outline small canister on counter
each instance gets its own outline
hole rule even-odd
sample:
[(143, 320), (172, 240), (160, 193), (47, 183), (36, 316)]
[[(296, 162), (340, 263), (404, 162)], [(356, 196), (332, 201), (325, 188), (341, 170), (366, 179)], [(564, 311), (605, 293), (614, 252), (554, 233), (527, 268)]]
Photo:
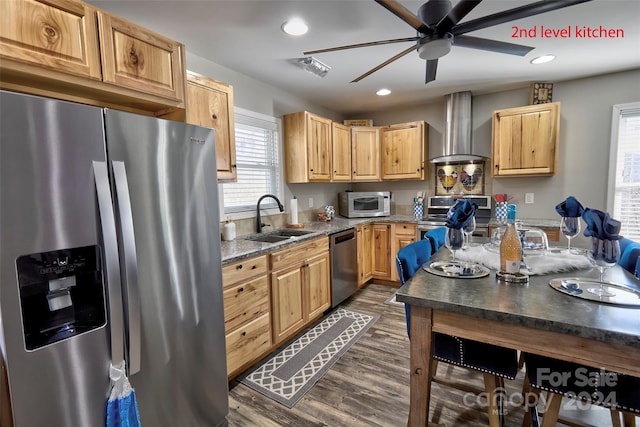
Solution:
[(228, 218), (222, 228), (222, 239), (225, 241), (231, 241), (235, 240), (236, 236), (236, 226), (234, 222), (230, 219)]

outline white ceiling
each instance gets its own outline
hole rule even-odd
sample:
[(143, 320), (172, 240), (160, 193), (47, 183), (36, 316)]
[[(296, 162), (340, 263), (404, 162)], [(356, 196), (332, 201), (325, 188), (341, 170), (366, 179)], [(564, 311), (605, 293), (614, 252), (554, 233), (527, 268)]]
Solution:
[[(553, 82), (630, 69), (640, 68), (640, 0), (597, 0), (469, 33), (470, 35), (537, 47), (524, 57), (496, 53), (454, 46), (451, 52), (439, 60), (436, 81), (425, 85), (425, 61), (412, 52), (357, 83), (350, 83), (353, 79), (411, 46), (411, 42), (368, 47), (313, 55), (332, 68), (326, 77), (319, 78), (292, 64), (292, 60), (303, 57), (304, 51), (417, 35), (413, 28), (372, 0), (235, 0), (231, 1), (213, 0), (88, 0), (92, 4), (185, 44), (188, 52), (259, 80), (284, 89), (338, 113), (357, 113), (425, 103), (456, 91), (471, 90), (475, 95), (494, 91), (526, 86), (535, 81)], [(518, 0), (485, 0), (460, 22), (466, 21), (533, 2)], [(576, 36), (575, 26), (624, 30), (623, 38), (590, 38)], [(311, 28), (307, 35), (297, 37), (286, 35), (281, 30), (282, 22), (293, 17), (303, 18)], [(539, 26), (552, 29), (571, 28), (571, 38), (542, 38)], [(536, 37), (525, 39), (513, 38), (514, 26), (527, 30), (538, 28)], [(556, 61), (541, 65), (529, 64), (532, 58), (548, 53), (556, 55)], [(401, 1), (405, 7), (415, 13), (423, 1)], [(376, 97), (375, 90), (385, 87), (393, 92), (387, 97)]]

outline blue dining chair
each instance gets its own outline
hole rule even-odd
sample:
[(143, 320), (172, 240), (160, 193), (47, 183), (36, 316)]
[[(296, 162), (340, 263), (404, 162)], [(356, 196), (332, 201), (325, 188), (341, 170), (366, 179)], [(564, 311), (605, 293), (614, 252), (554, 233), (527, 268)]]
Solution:
[[(484, 377), (485, 389), (475, 391), (479, 393), (486, 392), (490, 402), (497, 402), (497, 408), (489, 404), (488, 413), (491, 426), (502, 425), (503, 417), (501, 394), (496, 392), (504, 389), (504, 378), (514, 379), (518, 370), (518, 359), (516, 350), (514, 350), (440, 333), (434, 333), (433, 337), (434, 343), (433, 357), (434, 361), (439, 361), (482, 372)], [(400, 249), (396, 256), (396, 264), (401, 284), (405, 284), (431, 256), (433, 247), (430, 239), (426, 238), (410, 244)], [(442, 380), (432, 374), (432, 382), (453, 387), (468, 391), (469, 387)], [(405, 303), (405, 309), (407, 332), (410, 339), (410, 305)], [(437, 371), (437, 362), (433, 366), (432, 372)]]
[(639, 243), (627, 238), (622, 238), (619, 242), (621, 255), (618, 264), (625, 269), (636, 276), (636, 277), (640, 277), (640, 273), (638, 270), (638, 264), (640, 256), (640, 243)]
[(434, 229), (430, 230), (425, 234), (424, 239), (428, 239), (431, 243), (432, 247), (432, 251), (431, 254), (433, 254), (444, 244), (446, 232), (446, 227), (439, 227)]
[(613, 425), (620, 426), (620, 413), (625, 427), (636, 427), (635, 417), (640, 414), (640, 378), (629, 376), (552, 358), (528, 353), (524, 354), (528, 382), (539, 393), (540, 389), (547, 392), (546, 408), (542, 420), (542, 427), (555, 426), (558, 422), (562, 398), (566, 396), (578, 400), (583, 404), (591, 404), (610, 408)]

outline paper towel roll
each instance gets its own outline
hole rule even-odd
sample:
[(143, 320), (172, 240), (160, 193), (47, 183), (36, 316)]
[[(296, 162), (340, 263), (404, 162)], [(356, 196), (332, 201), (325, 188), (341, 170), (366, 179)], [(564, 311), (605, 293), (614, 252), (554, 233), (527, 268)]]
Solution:
[(295, 195), (291, 200), (290, 203), (291, 216), (290, 223), (293, 224), (298, 224), (298, 210), (297, 199)]

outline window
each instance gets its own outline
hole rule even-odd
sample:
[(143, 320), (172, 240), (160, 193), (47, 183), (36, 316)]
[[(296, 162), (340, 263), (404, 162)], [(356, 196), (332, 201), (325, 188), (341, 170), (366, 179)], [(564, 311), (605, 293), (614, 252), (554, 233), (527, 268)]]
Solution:
[(608, 200), (607, 205), (614, 218), (623, 222), (620, 234), (633, 240), (640, 241), (640, 102), (627, 104), (614, 105), (613, 110)]
[[(234, 109), (235, 121), (237, 182), (222, 184), (224, 215), (246, 212), (255, 212), (256, 206), (259, 197), (265, 194), (272, 194), (282, 200), (282, 188), (280, 168), (280, 122), (276, 118), (238, 108)], [(275, 201), (269, 197), (261, 203), (262, 208), (277, 208)], [(248, 217), (252, 215), (239, 215), (233, 215), (239, 217)]]

